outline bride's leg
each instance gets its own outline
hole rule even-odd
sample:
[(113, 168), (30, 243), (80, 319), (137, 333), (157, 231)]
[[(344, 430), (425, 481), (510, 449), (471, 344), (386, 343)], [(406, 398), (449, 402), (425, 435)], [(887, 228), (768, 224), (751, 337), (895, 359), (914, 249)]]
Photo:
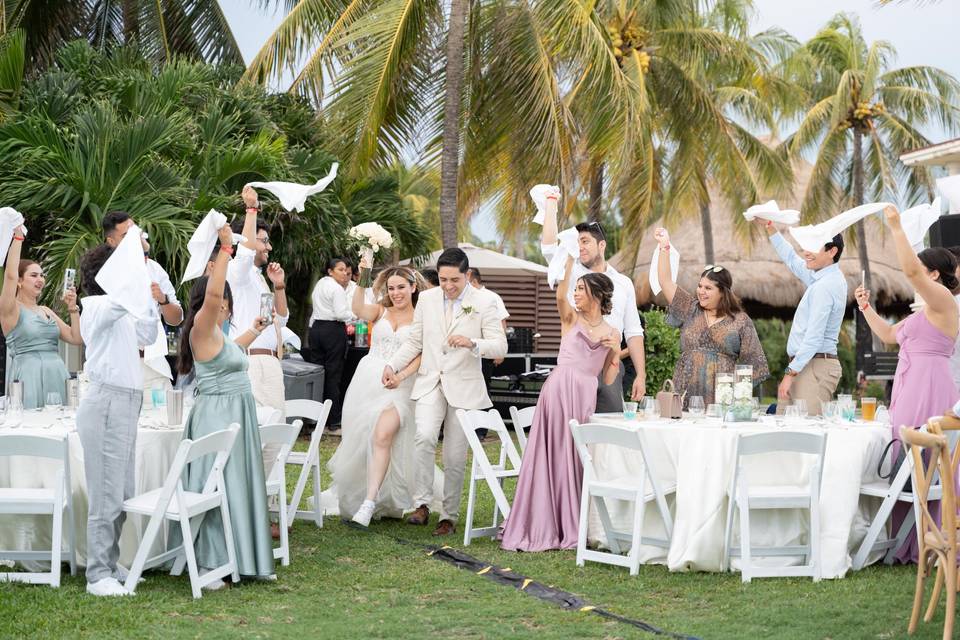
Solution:
[(367, 466), (367, 491), (366, 500), (375, 501), (381, 485), (384, 479), (390, 463), (390, 454), (394, 438), (400, 427), (400, 416), (395, 406), (390, 406), (381, 413), (375, 426), (371, 439), (371, 457)]

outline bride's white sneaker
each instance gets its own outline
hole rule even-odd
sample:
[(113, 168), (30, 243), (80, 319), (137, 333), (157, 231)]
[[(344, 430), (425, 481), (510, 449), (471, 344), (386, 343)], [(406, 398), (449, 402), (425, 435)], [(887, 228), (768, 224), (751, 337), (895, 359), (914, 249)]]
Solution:
[(375, 509), (375, 502), (370, 500), (365, 500), (361, 505), (353, 517), (351, 521), (364, 527), (368, 527)]
[(108, 577), (100, 580), (94, 583), (87, 583), (86, 588), (87, 593), (98, 597), (105, 596), (129, 596), (134, 595), (129, 591), (113, 577)]

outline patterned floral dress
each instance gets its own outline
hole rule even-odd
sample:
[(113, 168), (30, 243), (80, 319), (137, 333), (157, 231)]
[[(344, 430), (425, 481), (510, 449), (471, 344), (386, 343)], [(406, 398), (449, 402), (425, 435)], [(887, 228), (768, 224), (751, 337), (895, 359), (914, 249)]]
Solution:
[(714, 403), (715, 377), (717, 373), (733, 372), (736, 364), (752, 365), (753, 369), (753, 381), (756, 386), (769, 376), (768, 365), (755, 328), (750, 318), (743, 312), (725, 317), (708, 327), (704, 312), (697, 299), (678, 286), (673, 300), (667, 311), (667, 323), (680, 329), (680, 357), (676, 364), (673, 379), (677, 393), (686, 393), (686, 397), (702, 396), (707, 404)]

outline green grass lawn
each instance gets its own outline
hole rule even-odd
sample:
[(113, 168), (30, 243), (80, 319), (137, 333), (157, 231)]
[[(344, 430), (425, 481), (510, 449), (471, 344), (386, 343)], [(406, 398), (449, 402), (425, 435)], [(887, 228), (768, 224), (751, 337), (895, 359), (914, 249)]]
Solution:
[[(192, 600), (187, 578), (150, 572), (134, 598), (98, 599), (85, 594), (83, 576), (66, 576), (60, 589), (29, 585), (0, 584), (0, 637), (53, 638), (69, 637), (326, 638), (396, 638), (445, 637), (458, 638), (569, 637), (614, 638), (654, 637), (640, 629), (590, 613), (566, 610), (429, 556), (423, 546), (438, 544), (429, 527), (413, 527), (397, 521), (374, 523), (368, 533), (346, 526), (335, 518), (327, 518), (323, 530), (306, 521), (297, 521), (291, 537), (292, 566), (278, 568), (278, 582), (250, 582)], [(905, 638), (915, 576), (914, 567), (871, 567), (842, 579), (815, 583), (805, 579), (760, 579), (743, 586), (738, 574), (670, 573), (662, 566), (643, 566), (638, 577), (630, 577), (626, 569), (590, 563), (578, 569), (573, 551), (525, 554), (501, 551), (493, 541), (481, 540), (464, 549), (461, 530), (443, 541), (480, 559), (574, 594), (596, 607), (676, 633), (706, 638)], [(938, 638), (942, 636), (943, 606), (932, 622), (921, 626), (916, 638)], [(329, 459), (340, 439), (332, 437), (323, 446), (323, 460)], [(493, 499), (484, 493), (481, 513), (489, 514)]]

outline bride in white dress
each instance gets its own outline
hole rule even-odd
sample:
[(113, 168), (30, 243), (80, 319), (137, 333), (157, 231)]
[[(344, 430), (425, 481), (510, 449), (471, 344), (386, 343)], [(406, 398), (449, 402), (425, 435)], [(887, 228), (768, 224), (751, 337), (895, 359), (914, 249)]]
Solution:
[[(373, 516), (398, 518), (411, 509), (415, 468), (414, 439), (415, 435), (414, 404), (410, 398), (413, 381), (419, 367), (419, 356), (397, 375), (398, 383), (388, 389), (383, 386), (381, 378), (384, 367), (409, 334), (418, 293), (424, 280), (416, 271), (406, 267), (389, 267), (379, 275), (373, 287), (376, 304), (365, 304), (363, 288), (357, 287), (352, 300), (352, 310), (357, 317), (372, 324), (370, 352), (360, 361), (343, 400), (341, 443), (328, 464), (336, 487), (341, 518), (352, 516), (352, 521), (366, 528)], [(361, 261), (361, 272), (371, 266)]]

